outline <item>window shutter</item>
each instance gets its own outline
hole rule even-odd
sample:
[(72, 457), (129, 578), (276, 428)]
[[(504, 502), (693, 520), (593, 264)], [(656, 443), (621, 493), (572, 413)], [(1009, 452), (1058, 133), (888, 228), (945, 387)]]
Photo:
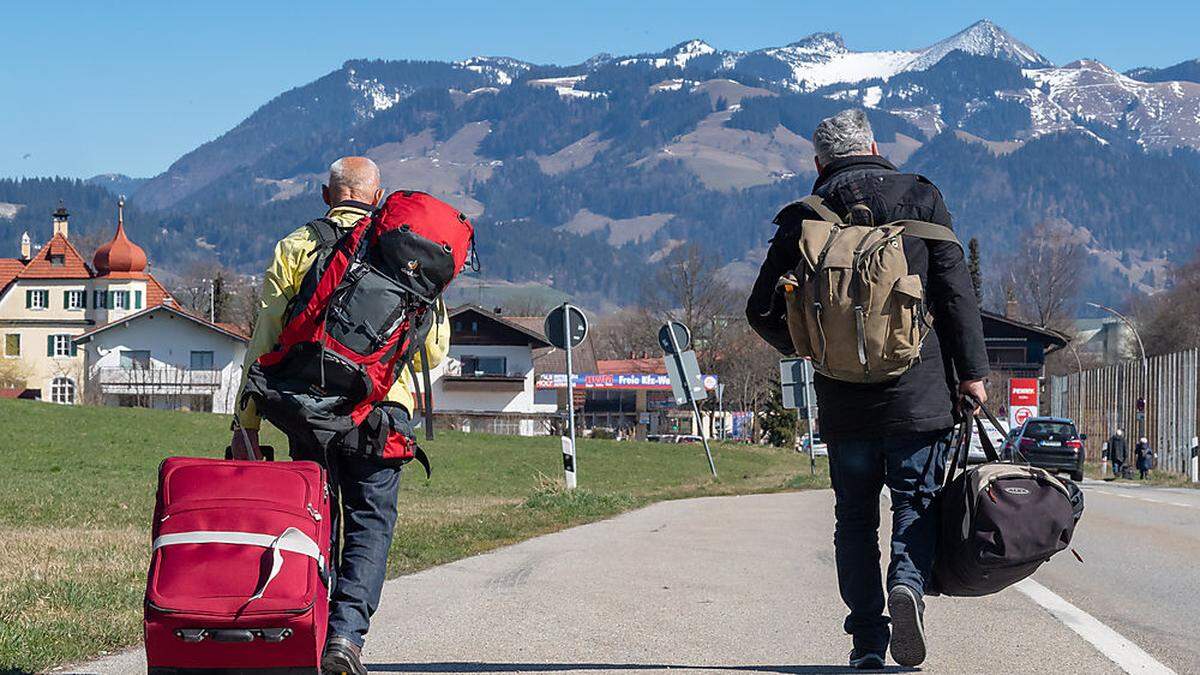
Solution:
[(47, 356), (52, 357), (54, 356), (54, 349), (55, 335), (47, 335)]
[(77, 346), (75, 342), (71, 340), (70, 347), (70, 355), (73, 357), (77, 356)]
[(26, 289), (26, 308), (28, 309), (32, 308), (32, 299), (33, 291)]
[(78, 292), (80, 293), (81, 307), (82, 309), (86, 309), (88, 305), (87, 293), (86, 290)]
[(115, 308), (115, 299), (116, 291), (111, 291), (111, 290), (107, 292), (107, 297), (106, 299), (108, 308)]
[(134, 292), (135, 300), (134, 304), (136, 309), (142, 309), (142, 291), (136, 290)]

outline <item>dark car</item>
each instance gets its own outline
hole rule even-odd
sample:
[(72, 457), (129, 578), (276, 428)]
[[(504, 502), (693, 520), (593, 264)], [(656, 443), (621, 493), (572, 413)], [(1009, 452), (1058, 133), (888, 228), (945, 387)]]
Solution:
[(1070, 419), (1053, 417), (1035, 417), (1029, 419), (1010, 433), (1001, 451), (1002, 459), (1032, 465), (1054, 473), (1067, 473), (1073, 481), (1083, 480), (1084, 464), (1083, 440), (1087, 437), (1078, 433), (1074, 421)]

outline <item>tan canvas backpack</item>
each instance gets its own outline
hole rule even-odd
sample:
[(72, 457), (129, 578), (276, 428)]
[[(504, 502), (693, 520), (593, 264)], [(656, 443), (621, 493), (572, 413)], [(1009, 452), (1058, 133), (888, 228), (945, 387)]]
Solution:
[[(800, 238), (801, 264), (778, 281), (777, 287), (785, 294), (789, 332), (798, 356), (811, 358), (816, 371), (833, 379), (863, 383), (883, 382), (900, 376), (918, 361), (922, 342), (928, 329), (925, 293), (919, 275), (909, 273), (901, 235), (961, 244), (950, 228), (929, 222), (902, 219), (882, 225), (846, 223), (816, 195), (800, 200), (823, 219), (802, 221)], [(870, 224), (870, 212), (862, 205), (853, 207), (851, 213), (864, 212)]]

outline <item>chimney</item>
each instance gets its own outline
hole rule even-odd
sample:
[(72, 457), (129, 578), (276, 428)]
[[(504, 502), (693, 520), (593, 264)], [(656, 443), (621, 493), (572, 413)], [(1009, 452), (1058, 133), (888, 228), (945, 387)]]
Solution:
[(61, 234), (64, 238), (68, 237), (68, 222), (69, 214), (60, 200), (59, 207), (53, 212), (53, 235)]
[(32, 251), (32, 246), (30, 237), (28, 232), (24, 232), (21, 238), (20, 251), (20, 259), (23, 261), (27, 261), (31, 259)]
[(1019, 308), (1019, 302), (1015, 299), (1007, 299), (1005, 306), (1005, 317), (1012, 320), (1018, 320)]

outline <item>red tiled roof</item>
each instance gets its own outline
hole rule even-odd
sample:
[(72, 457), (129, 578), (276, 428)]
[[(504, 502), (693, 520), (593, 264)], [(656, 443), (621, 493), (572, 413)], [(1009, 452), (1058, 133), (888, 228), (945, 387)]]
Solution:
[(163, 304), (169, 299), (175, 301), (173, 297), (157, 279), (151, 274), (147, 274), (147, 306), (152, 307)]
[(0, 258), (0, 292), (2, 292), (12, 281), (16, 279), (25, 268), (25, 262), (19, 259), (11, 258)]
[[(93, 276), (84, 259), (66, 237), (60, 233), (54, 235), (51, 239), (33, 258), (17, 276), (22, 279), (87, 279)], [(50, 259), (51, 255), (63, 255), (63, 265), (51, 264)]]
[(237, 324), (229, 322), (217, 322), (216, 325), (231, 333), (241, 336), (249, 340), (252, 336), (241, 326)]
[(129, 315), (94, 328), (76, 336), (71, 340), (76, 343), (85, 342), (96, 334), (107, 330), (115, 326), (139, 319), (156, 311), (167, 311), (247, 343), (251, 338), (238, 327), (231, 324), (213, 323), (202, 317), (197, 315), (174, 304), (149, 305), (147, 308)]
[(619, 359), (596, 360), (597, 373), (602, 374), (633, 373), (658, 374), (666, 374), (666, 367), (663, 358), (647, 357), (649, 358)]

